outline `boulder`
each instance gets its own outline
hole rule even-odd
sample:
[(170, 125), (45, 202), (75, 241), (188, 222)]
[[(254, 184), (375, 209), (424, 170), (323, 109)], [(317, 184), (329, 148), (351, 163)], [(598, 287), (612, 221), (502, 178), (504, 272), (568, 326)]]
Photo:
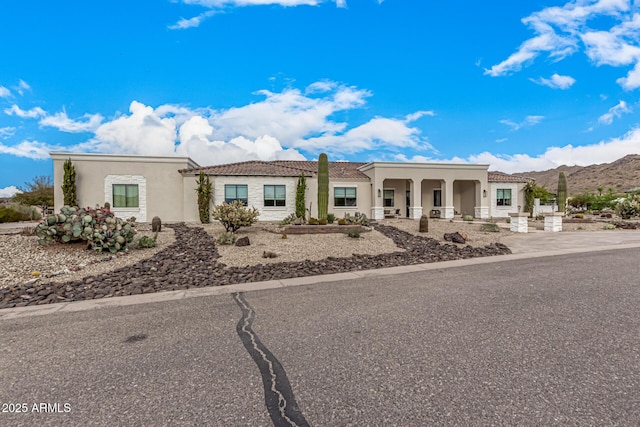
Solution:
[(460, 244), (464, 244), (466, 243), (466, 239), (464, 239), (462, 235), (458, 232), (454, 232), (456, 233), (445, 233), (444, 236), (444, 240), (447, 241)]
[(248, 236), (247, 236), (237, 239), (235, 246), (239, 246), (237, 247), (244, 246), (248, 246), (250, 245), (250, 241)]

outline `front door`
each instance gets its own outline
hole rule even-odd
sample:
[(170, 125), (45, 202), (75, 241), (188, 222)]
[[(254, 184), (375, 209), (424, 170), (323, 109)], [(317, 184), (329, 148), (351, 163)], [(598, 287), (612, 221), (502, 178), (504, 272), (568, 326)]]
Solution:
[(406, 217), (409, 218), (410, 214), (411, 193), (408, 189), (406, 192)]

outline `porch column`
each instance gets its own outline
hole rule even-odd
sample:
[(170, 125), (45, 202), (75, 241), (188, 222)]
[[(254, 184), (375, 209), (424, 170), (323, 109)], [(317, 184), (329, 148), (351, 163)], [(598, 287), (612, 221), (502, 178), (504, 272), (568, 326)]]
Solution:
[(409, 208), (409, 217), (413, 219), (419, 219), (422, 215), (423, 210), (422, 206), (422, 202), (421, 181), (415, 178), (412, 182), (410, 192), (411, 190), (411, 205)]
[(484, 219), (490, 218), (489, 205), (489, 199), (488, 189), (484, 188), (481, 182), (475, 182), (476, 196), (476, 205), (474, 208), (474, 217)]
[(384, 214), (383, 199), (382, 195), (378, 198), (378, 191), (382, 192), (383, 190), (384, 179), (376, 177), (373, 182), (372, 192), (371, 199), (372, 200), (371, 207), (371, 219), (376, 220), (384, 220)]
[(453, 219), (455, 212), (454, 201), (453, 184), (453, 180), (444, 180), (445, 185), (444, 186), (443, 205), (441, 208), (441, 218), (446, 219)]

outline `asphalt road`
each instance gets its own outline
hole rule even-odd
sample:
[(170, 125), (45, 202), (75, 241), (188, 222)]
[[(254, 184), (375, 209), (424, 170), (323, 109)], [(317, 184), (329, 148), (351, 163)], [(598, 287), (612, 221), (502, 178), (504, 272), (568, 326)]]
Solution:
[(0, 320), (0, 426), (66, 425), (170, 425), (255, 426), (286, 425), (282, 420), (317, 426), (540, 425), (640, 426), (640, 248), (502, 262), (252, 292)]

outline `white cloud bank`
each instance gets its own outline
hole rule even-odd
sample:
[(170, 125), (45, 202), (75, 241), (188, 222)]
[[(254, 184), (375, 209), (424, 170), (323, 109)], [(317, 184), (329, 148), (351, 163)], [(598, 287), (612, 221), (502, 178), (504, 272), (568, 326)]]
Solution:
[(371, 150), (396, 151), (406, 148), (428, 150), (432, 148), (413, 123), (423, 117), (435, 115), (432, 111), (416, 111), (401, 118), (375, 117), (356, 126), (335, 119), (342, 113), (364, 107), (367, 99), (372, 95), (369, 91), (328, 81), (313, 83), (303, 90), (289, 88), (279, 92), (264, 90), (256, 92), (263, 99), (246, 105), (223, 110), (195, 109), (167, 104), (155, 108), (134, 100), (130, 105), (129, 112), (106, 121), (101, 115), (85, 115), (79, 120), (71, 120), (65, 112), (49, 115), (42, 109), (33, 109), (34, 113), (28, 113), (16, 106), (10, 110), (12, 114), (39, 119), (40, 126), (53, 126), (64, 132), (92, 132), (92, 137), (82, 143), (65, 147), (53, 146), (37, 141), (24, 141), (14, 146), (0, 144), (0, 153), (35, 159), (47, 159), (49, 151), (68, 151), (154, 155), (186, 155), (203, 165), (216, 164), (247, 160), (304, 159), (301, 150), (314, 155), (324, 151), (339, 158), (342, 154)]
[[(636, 13), (636, 7), (631, 5), (630, 0), (575, 0), (567, 2), (564, 6), (548, 7), (523, 19), (522, 22), (533, 30), (535, 36), (522, 43), (518, 49), (505, 60), (485, 70), (485, 74), (496, 77), (519, 71), (524, 66), (532, 62), (542, 54), (546, 54), (554, 61), (559, 61), (581, 49), (595, 65), (626, 66), (633, 66), (626, 76), (618, 79), (617, 83), (629, 91), (640, 87), (640, 14)], [(604, 28), (594, 28), (589, 25), (611, 23)], [(553, 78), (548, 83), (554, 84)]]

